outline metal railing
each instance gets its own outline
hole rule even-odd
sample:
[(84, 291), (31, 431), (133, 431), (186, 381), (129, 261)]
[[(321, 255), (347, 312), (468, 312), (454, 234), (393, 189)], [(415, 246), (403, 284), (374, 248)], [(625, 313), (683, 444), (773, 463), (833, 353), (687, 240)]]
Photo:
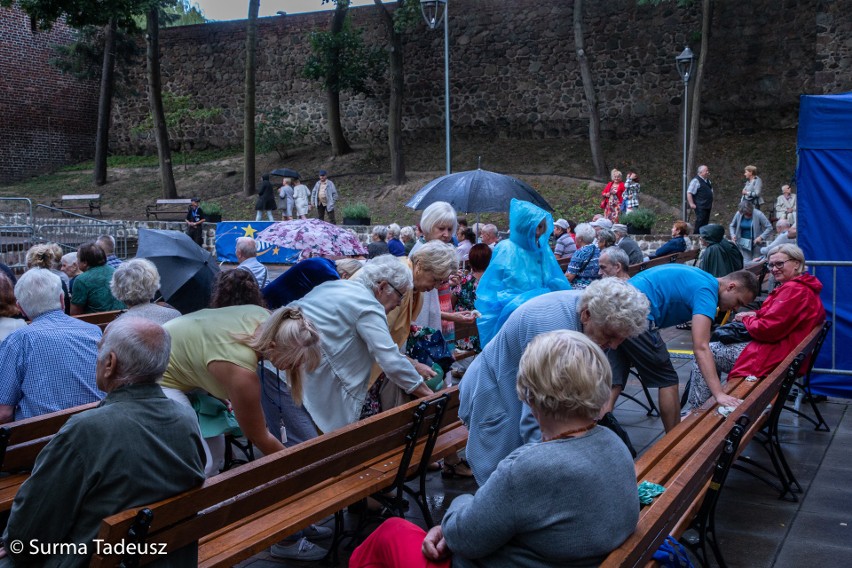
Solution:
[[(105, 234), (111, 235), (117, 241), (114, 254), (120, 258), (127, 258), (127, 239), (123, 224), (106, 221), (39, 203), (36, 207), (37, 218), (35, 225), (35, 236), (42, 242), (56, 242), (67, 252), (72, 252), (77, 250), (80, 244), (94, 240)], [(41, 220), (42, 215), (46, 215), (59, 214), (63, 219), (52, 217)]]
[(25, 267), (25, 253), (35, 242), (33, 222), (33, 210), (32, 201), (27, 198), (13, 198), (5, 197), (0, 199), (0, 260), (17, 272), (22, 272)]
[[(831, 297), (830, 306), (827, 306), (827, 310), (834, 318), (834, 324), (831, 329), (830, 335), (831, 339), (830, 344), (831, 348), (830, 350), (831, 368), (827, 369), (823, 368), (814, 368), (813, 373), (852, 376), (852, 370), (848, 369), (837, 369), (837, 333), (839, 328), (837, 314), (838, 278), (838, 268), (852, 269), (852, 261), (806, 261), (806, 265), (811, 269), (811, 273), (823, 283), (831, 281)], [(817, 270), (824, 268), (830, 269), (830, 280), (823, 276), (828, 270)], [(852, 280), (852, 279), (846, 279), (847, 282)]]

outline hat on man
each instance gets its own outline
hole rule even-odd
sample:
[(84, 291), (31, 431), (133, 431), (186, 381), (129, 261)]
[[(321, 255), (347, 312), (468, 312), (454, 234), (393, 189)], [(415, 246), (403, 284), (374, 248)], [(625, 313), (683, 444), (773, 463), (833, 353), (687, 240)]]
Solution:
[(627, 226), (623, 224), (615, 224), (611, 227), (613, 232), (618, 232), (626, 234), (628, 233)]
[(197, 197), (193, 197), (189, 200), (191, 200), (191, 202), (199, 203), (200, 202), (200, 198)]
[(612, 229), (613, 223), (610, 219), (602, 218), (592, 222), (589, 224), (593, 227), (596, 227), (604, 229)]
[(568, 230), (569, 226), (568, 222), (564, 219), (560, 218), (553, 225), (559, 227), (564, 230)]
[(323, 169), (322, 169), (320, 170), (319, 171), (319, 176), (325, 176), (327, 175), (327, 171)]

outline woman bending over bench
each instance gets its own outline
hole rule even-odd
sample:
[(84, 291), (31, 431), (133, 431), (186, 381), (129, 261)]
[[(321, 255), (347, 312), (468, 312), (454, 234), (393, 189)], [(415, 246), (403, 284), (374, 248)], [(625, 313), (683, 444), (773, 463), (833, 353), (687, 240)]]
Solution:
[[(735, 320), (743, 324), (752, 341), (726, 344), (721, 342), (711, 342), (709, 346), (719, 372), (728, 372), (731, 377), (766, 376), (809, 334), (814, 327), (825, 320), (825, 311), (819, 296), (823, 286), (818, 279), (805, 272), (805, 259), (803, 251), (795, 244), (783, 244), (769, 251), (768, 267), (780, 286), (774, 289), (756, 312), (743, 312), (736, 315)], [(694, 361), (690, 379), (689, 407), (698, 408), (712, 396), (704, 377)]]
[(573, 565), (597, 565), (636, 529), (639, 507), (634, 466), (627, 448), (612, 431), (596, 425), (595, 419), (611, 390), (611, 369), (601, 349), (581, 333), (563, 330), (542, 334), (532, 341), (521, 359), (517, 382), (518, 397), (530, 406), (541, 428), (543, 442), (524, 445), (505, 458), (475, 495), (461, 495), (454, 500), (441, 523), (427, 532), (398, 517), (385, 522), (353, 553), (349, 568), (376, 567), (558, 566)]
[[(301, 395), (301, 372), (314, 369), (320, 360), (319, 335), (313, 325), (303, 317), (301, 310), (287, 307), (276, 310), (272, 315), (264, 308), (253, 304), (198, 311), (169, 321), (163, 326), (172, 336), (171, 357), (161, 385), (167, 397), (191, 407), (187, 394), (193, 391), (203, 391), (222, 401), (229, 400), (240, 428), (245, 435), (265, 456), (284, 449), (284, 445), (267, 430), (261, 403), (260, 383), (256, 373), (259, 360), (267, 359), (278, 368), (288, 372), (291, 392), (298, 405)], [(206, 473), (208, 477), (219, 473), (224, 461), (224, 437), (219, 435), (204, 439), (207, 462)]]

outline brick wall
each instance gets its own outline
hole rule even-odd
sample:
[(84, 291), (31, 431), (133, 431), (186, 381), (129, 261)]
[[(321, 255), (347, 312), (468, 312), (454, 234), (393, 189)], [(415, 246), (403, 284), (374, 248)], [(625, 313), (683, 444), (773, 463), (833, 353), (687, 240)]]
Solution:
[(98, 88), (96, 83), (79, 81), (70, 76), (62, 74), (47, 63), (52, 54), (51, 45), (71, 42), (72, 31), (60, 22), (50, 31), (31, 31), (29, 16), (16, 8), (0, 8), (0, 183), (6, 183), (50, 170), (60, 165), (89, 158), (93, 155), (96, 124)]

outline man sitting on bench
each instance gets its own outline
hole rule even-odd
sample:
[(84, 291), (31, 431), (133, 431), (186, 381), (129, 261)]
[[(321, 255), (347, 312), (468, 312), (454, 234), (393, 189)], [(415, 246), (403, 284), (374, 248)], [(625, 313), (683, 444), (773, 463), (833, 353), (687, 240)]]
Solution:
[[(680, 420), (680, 408), (678, 392), (678, 376), (672, 365), (667, 348), (658, 330), (688, 321), (692, 322), (692, 338), (695, 360), (705, 377), (709, 377), (708, 384), (720, 385), (715, 364), (709, 348), (711, 325), (716, 316), (717, 308), (725, 312), (752, 302), (759, 292), (757, 278), (749, 271), (738, 271), (718, 279), (698, 268), (677, 264), (670, 264), (651, 268), (636, 275), (628, 281), (646, 296), (650, 303), (650, 328), (639, 336), (627, 339), (616, 349), (612, 349), (607, 353), (613, 370), (613, 391), (606, 410), (611, 411), (626, 381), (631, 366), (636, 368), (642, 381), (648, 388), (659, 388), (658, 398), (661, 417), (666, 433), (675, 427)], [(740, 401), (722, 391), (720, 386), (713, 392), (719, 405), (736, 406)]]
[[(141, 318), (124, 318), (110, 324), (99, 347), (95, 374), (98, 387), (109, 394), (101, 405), (72, 417), (37, 457), (31, 477), (21, 486), (14, 501), (3, 540), (16, 563), (62, 565), (83, 565), (96, 550), (95, 538), (102, 519), (130, 508), (155, 502), (191, 489), (204, 481), (204, 454), (195, 412), (166, 398), (158, 383), (168, 363), (171, 343), (168, 333), (158, 324)], [(170, 554), (171, 565), (196, 565), (197, 547), (193, 545)], [(148, 551), (156, 553), (158, 546), (150, 542)]]

